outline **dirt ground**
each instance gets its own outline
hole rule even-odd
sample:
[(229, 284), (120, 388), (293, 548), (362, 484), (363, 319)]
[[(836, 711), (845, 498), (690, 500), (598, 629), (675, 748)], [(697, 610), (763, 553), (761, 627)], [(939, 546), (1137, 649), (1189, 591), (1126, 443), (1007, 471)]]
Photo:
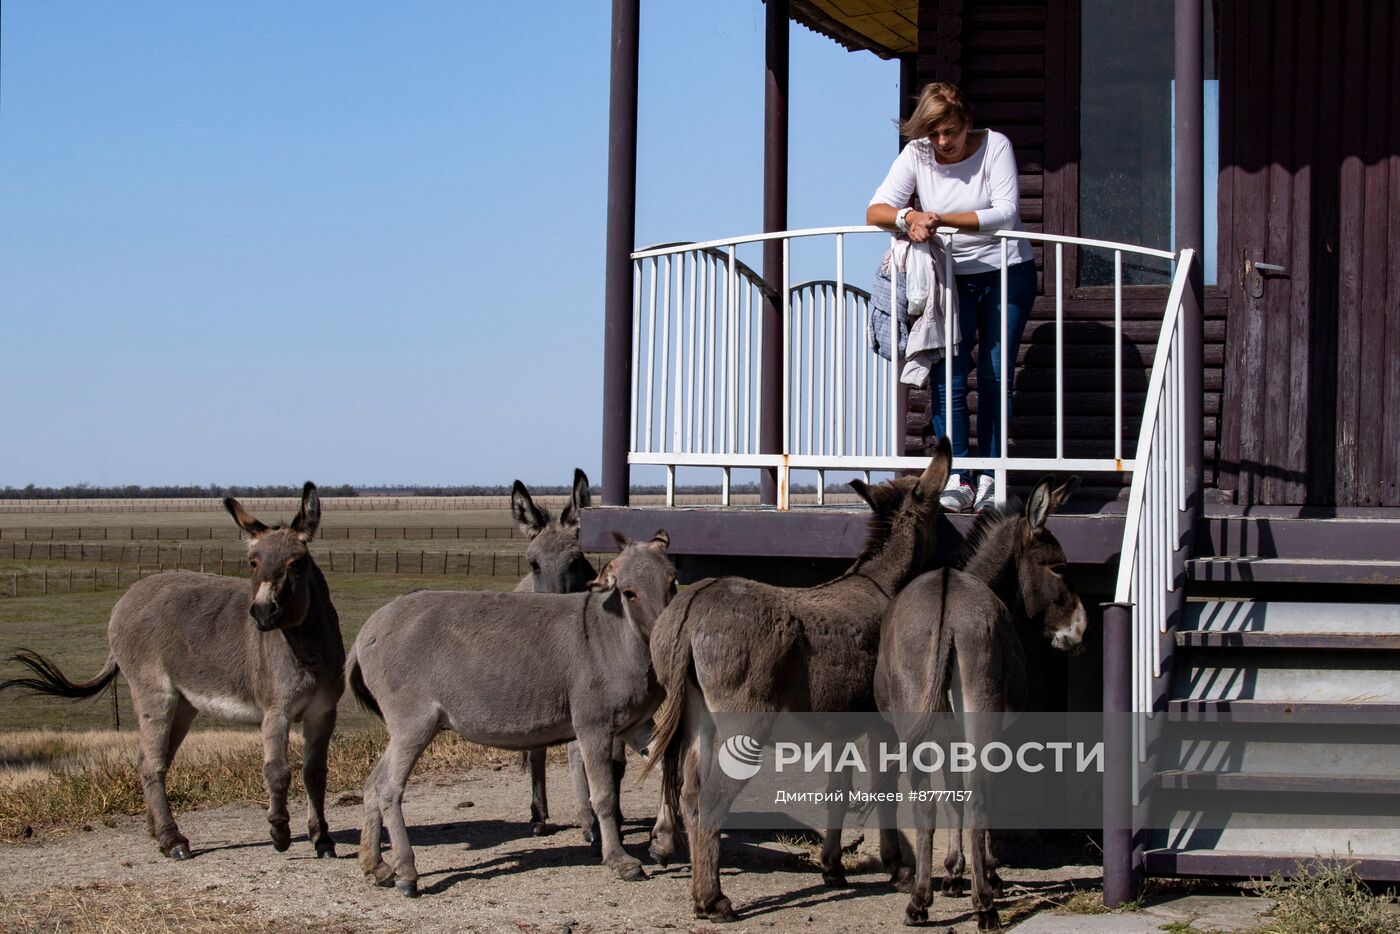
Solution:
[[(571, 822), (573, 807), (566, 768), (553, 766), (549, 776), (554, 833), (539, 839), (528, 835), (526, 778), (510, 767), (473, 771), (462, 777), (419, 779), (410, 784), (404, 807), (416, 851), (422, 897), (413, 900), (365, 883), (354, 859), (361, 814), (355, 795), (340, 795), (327, 813), (338, 848), (337, 860), (315, 860), (303, 834), (284, 855), (271, 850), (261, 805), (248, 803), (176, 815), (196, 852), (193, 860), (180, 864), (161, 857), (139, 818), (93, 823), (91, 830), (63, 838), (1, 847), (8, 871), (0, 876), (0, 930), (35, 929), (31, 906), (22, 926), (4, 912), (84, 889), (99, 906), (102, 888), (135, 884), (186, 902), (232, 906), (244, 920), (291, 930), (310, 920), (318, 928), (352, 932), (411, 931), (559, 932), (670, 931), (876, 931), (900, 925), (907, 897), (889, 888), (866, 842), (852, 853), (861, 862), (846, 889), (827, 890), (810, 856), (816, 851), (799, 840), (725, 839), (723, 887), (742, 916), (737, 924), (719, 927), (695, 921), (690, 912), (688, 864), (647, 865), (649, 880), (623, 883), (595, 860)], [(999, 904), (1005, 923), (1045, 907), (1048, 900), (1098, 886), (1100, 869), (1090, 863), (1093, 851), (1075, 843), (1052, 854), (1034, 847), (1035, 861), (1048, 868), (1023, 868), (1025, 844), (1008, 848), (1007, 895)], [(648, 832), (657, 799), (655, 775), (639, 789), (630, 775), (624, 791), (625, 845), (645, 862)], [(968, 898), (939, 898), (931, 906), (929, 926), (938, 932), (975, 930)], [(302, 823), (294, 803), (294, 829)]]

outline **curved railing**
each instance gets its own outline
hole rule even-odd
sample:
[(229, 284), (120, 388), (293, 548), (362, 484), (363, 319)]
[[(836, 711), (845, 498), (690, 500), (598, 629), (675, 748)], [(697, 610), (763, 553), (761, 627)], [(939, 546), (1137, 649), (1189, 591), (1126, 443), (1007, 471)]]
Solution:
[[(855, 238), (874, 238), (877, 257), (890, 234), (876, 227), (854, 226), (795, 230), (651, 247), (634, 252), (633, 379), (630, 463), (666, 466), (668, 490), (673, 489), (677, 467), (708, 467), (722, 470), (722, 502), (728, 503), (730, 471), (736, 468), (774, 468), (779, 473), (779, 506), (784, 509), (792, 470), (887, 471), (922, 468), (926, 458), (905, 456), (899, 376), (904, 363), (896, 347), (893, 362), (873, 355), (868, 346), (870, 295), (847, 282), (847, 243)], [(1003, 274), (1012, 239), (1044, 244), (1046, 281), (1055, 283), (1054, 457), (1012, 455), (1009, 443), (998, 457), (959, 458), (958, 468), (995, 471), (998, 491), (1005, 491), (1007, 471), (1132, 472), (1137, 462), (1123, 451), (1123, 256), (1177, 259), (1168, 251), (1108, 241), (1019, 231), (995, 231), (1002, 244)], [(1068, 246), (1113, 254), (1113, 444), (1111, 457), (1070, 457), (1065, 454), (1064, 249)], [(782, 344), (781, 406), (763, 405), (763, 303), (781, 296)], [(771, 290), (739, 253), (773, 241), (782, 243), (782, 280)], [(794, 286), (794, 248), (810, 254), (800, 264), (835, 271)], [(759, 450), (764, 421), (781, 418), (781, 451)], [(952, 258), (946, 250), (945, 288), (953, 289)], [(1003, 380), (1000, 403), (1005, 425), (1009, 382)], [(1002, 373), (1013, 370), (1002, 340)], [(946, 242), (958, 232), (943, 227), (937, 234)], [(951, 378), (952, 360), (944, 355), (944, 379)], [(951, 398), (944, 418), (951, 419)]]
[[(1140, 428), (1114, 598), (1115, 603), (1129, 605), (1131, 636), (1131, 713), (1151, 716), (1170, 679), (1164, 665), (1185, 600), (1184, 584), (1191, 534), (1187, 504), (1185, 397), (1182, 331), (1183, 298), (1195, 252), (1183, 249), (1178, 262), (1159, 335)], [(1143, 729), (1136, 729), (1137, 763), (1146, 762), (1149, 741)]]

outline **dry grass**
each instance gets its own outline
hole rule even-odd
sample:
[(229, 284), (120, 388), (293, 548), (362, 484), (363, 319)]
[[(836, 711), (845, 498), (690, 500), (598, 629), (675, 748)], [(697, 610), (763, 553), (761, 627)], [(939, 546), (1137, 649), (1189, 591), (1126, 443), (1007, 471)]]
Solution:
[[(136, 736), (129, 733), (96, 732), (64, 734), (51, 731), (0, 735), (0, 760), (20, 766), (17, 774), (26, 776), (0, 785), (0, 842), (11, 842), (72, 831), (93, 820), (145, 813), (141, 785), (136, 766)], [(265, 801), (260, 743), (256, 734), (229, 730), (190, 734), (167, 777), (167, 792), (175, 812), (248, 800)], [(359, 790), (388, 740), (382, 728), (342, 733), (333, 740), (329, 757), (328, 792)], [(414, 777), (467, 771), (472, 769), (514, 767), (518, 754), (483, 747), (463, 740), (453, 734), (442, 734), (429, 746), (415, 769)], [(304, 794), (300, 781), (301, 738), (294, 736), (290, 755), (293, 772), (292, 796)], [(563, 746), (550, 751), (555, 761), (563, 761)], [(47, 769), (41, 777), (32, 776), (37, 768)]]
[(1286, 880), (1277, 874), (1259, 886), (1260, 895), (1277, 900), (1268, 921), (1256, 934), (1389, 934), (1400, 929), (1400, 906), (1392, 892), (1373, 894), (1362, 885), (1355, 872), (1355, 863), (1348, 852), (1347, 858), (1320, 859), (1310, 863), (1300, 863), (1293, 878)]
[(0, 930), (22, 934), (48, 934), (59, 931), (81, 934), (135, 934), (147, 932), (178, 934), (214, 934), (218, 932), (250, 932), (254, 934), (295, 931), (316, 934), (347, 934), (357, 929), (350, 919), (319, 919), (275, 920), (257, 916), (250, 904), (211, 895), (196, 897), (148, 885), (100, 882), (40, 891), (0, 895)]

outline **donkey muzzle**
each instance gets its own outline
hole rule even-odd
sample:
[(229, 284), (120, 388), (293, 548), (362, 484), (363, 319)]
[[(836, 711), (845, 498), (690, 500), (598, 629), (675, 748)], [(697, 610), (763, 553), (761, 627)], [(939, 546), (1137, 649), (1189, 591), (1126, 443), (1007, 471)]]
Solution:
[(277, 628), (280, 623), (281, 612), (278, 603), (270, 600), (265, 602), (254, 602), (250, 608), (250, 613), (259, 631), (269, 631)]

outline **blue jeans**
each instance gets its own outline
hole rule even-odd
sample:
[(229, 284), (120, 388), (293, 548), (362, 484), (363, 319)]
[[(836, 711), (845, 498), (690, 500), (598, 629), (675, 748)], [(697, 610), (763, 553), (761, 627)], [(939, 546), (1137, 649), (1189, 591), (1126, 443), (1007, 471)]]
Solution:
[[(993, 457), (1001, 454), (1003, 433), (1000, 414), (1001, 338), (1001, 271), (993, 271), (955, 276), (958, 292), (960, 341), (952, 362), (952, 448), (955, 459), (971, 454), (968, 440), (970, 423), (967, 402), (967, 383), (974, 337), (978, 348), (979, 412), (977, 422), (980, 456)], [(1038, 288), (1034, 261), (1024, 261), (1007, 267), (1007, 362), (1012, 371), (1012, 385), (1008, 385), (1007, 416), (1010, 421), (1015, 365), (1022, 335)], [(936, 437), (946, 434), (944, 413), (947, 407), (944, 364), (939, 363), (931, 380), (938, 390), (933, 394), (935, 405), (931, 421)]]

